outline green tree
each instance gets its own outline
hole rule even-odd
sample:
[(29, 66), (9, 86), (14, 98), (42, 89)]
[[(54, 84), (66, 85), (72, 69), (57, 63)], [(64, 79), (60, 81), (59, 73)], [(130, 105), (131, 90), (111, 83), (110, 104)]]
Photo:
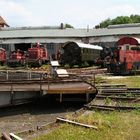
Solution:
[(130, 17), (133, 22), (136, 23), (140, 23), (140, 16), (138, 15), (131, 15)]
[(109, 18), (103, 21), (98, 25), (95, 26), (95, 28), (104, 28), (108, 27), (108, 25), (124, 24), (133, 23), (140, 23), (140, 15), (132, 15), (128, 16), (119, 16), (113, 19), (111, 19)]
[(71, 25), (66, 23), (65, 26), (65, 28), (75, 28)]

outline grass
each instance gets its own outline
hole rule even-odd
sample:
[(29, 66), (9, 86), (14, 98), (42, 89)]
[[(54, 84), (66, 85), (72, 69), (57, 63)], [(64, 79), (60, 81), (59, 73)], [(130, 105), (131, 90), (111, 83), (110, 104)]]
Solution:
[(92, 112), (92, 115), (91, 113), (83, 115), (77, 118), (76, 121), (83, 122), (87, 124), (96, 125), (98, 128), (98, 130), (88, 129), (80, 127), (67, 124), (61, 124), (60, 127), (47, 135), (42, 136), (34, 139), (32, 140), (47, 140), (45, 139), (53, 140), (57, 139), (58, 140), (139, 140), (140, 132), (140, 112), (136, 111), (131, 111), (133, 112), (109, 112), (111, 113), (103, 112)]
[(140, 87), (140, 77), (138, 76), (129, 76), (125, 78), (115, 79), (114, 80), (112, 79), (107, 82), (111, 83), (115, 83), (113, 82), (120, 84), (124, 84), (124, 83), (129, 87)]
[(118, 77), (120, 76), (115, 76), (112, 78), (106, 77), (102, 76), (104, 77), (99, 76), (99, 77), (96, 78), (101, 80), (99, 82), (100, 85), (101, 81), (104, 81), (105, 83), (112, 84), (125, 84), (129, 87), (140, 87), (140, 76), (124, 76)]
[[(70, 125), (71, 124), (61, 124), (59, 128), (53, 131), (46, 135), (40, 136), (32, 140), (47, 140), (45, 139), (54, 140), (104, 140), (139, 140), (140, 138), (140, 111), (138, 110), (127, 112), (129, 111), (123, 111), (117, 112), (119, 111), (107, 112), (102, 111), (100, 112), (93, 112), (95, 111), (86, 112), (82, 115), (74, 119), (71, 115), (67, 116), (68, 119), (70, 119), (83, 123), (97, 126), (99, 130), (87, 129), (82, 127)], [(109, 84), (125, 84), (130, 87), (140, 87), (140, 77), (138, 76), (127, 76), (119, 78), (116, 75), (115, 79), (102, 77), (101, 76), (96, 79), (96, 83), (102, 83), (102, 81)], [(106, 103), (110, 103), (110, 100), (107, 100)]]

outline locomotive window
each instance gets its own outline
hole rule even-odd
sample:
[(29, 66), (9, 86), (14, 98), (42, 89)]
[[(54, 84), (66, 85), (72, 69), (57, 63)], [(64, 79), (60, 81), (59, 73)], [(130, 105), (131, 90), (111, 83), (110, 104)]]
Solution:
[(83, 53), (85, 53), (84, 47), (83, 49)]
[(131, 50), (139, 50), (140, 52), (140, 48), (138, 47), (132, 47)]
[(89, 49), (89, 55), (91, 53), (91, 49)]
[(127, 45), (126, 48), (126, 50), (129, 50), (129, 45)]

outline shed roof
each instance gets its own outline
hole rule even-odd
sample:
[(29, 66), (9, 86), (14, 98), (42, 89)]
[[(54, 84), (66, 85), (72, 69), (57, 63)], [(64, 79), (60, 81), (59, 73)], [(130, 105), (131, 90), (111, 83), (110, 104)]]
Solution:
[(66, 37), (98, 37), (105, 36), (122, 35), (135, 35), (139, 34), (140, 36), (140, 27), (135, 27), (131, 26), (133, 27), (119, 28), (112, 28), (94, 29), (89, 29), (91, 30), (83, 29), (74, 29), (70, 28), (62, 29), (57, 29), (55, 28), (53, 29), (45, 27), (28, 27), (10, 28), (4, 28), (0, 29), (0, 38), (33, 38), (31, 37), (36, 38), (45, 37), (49, 38)]

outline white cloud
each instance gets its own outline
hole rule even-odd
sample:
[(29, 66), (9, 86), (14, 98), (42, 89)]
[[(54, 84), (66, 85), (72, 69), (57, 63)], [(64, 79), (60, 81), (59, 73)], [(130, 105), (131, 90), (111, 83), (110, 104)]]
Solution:
[(58, 25), (62, 22), (67, 23), (69, 23), (76, 27), (85, 27), (88, 25), (91, 27), (110, 17), (111, 18), (115, 18), (116, 16), (127, 15), (136, 14), (140, 14), (140, 8), (138, 4), (137, 5), (137, 0), (132, 0), (134, 1), (130, 3), (129, 4), (127, 0), (121, 0), (121, 2), (118, 0), (108, 0), (107, 2), (103, 0), (88, 0), (84, 1), (78, 0), (73, 0), (69, 1), (63, 0), (23, 0), (22, 1), (18, 0), (0, 0), (0, 15), (2, 15), (11, 26), (32, 26), (53, 25)]
[(4, 17), (9, 24), (13, 25), (17, 26), (15, 25), (20, 25), (24, 26), (24, 24), (31, 24), (32, 22), (32, 16), (31, 12), (19, 3), (13, 1), (7, 0), (0, 0), (0, 6), (1, 8), (0, 15)]

